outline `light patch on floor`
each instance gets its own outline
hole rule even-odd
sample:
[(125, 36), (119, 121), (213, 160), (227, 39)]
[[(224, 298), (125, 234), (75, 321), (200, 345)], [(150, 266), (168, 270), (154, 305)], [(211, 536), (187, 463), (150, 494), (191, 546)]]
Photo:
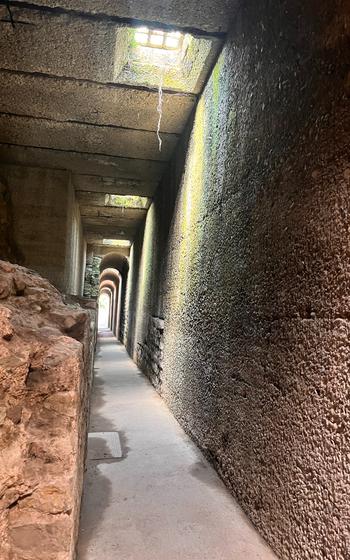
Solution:
[(121, 447), (120, 438), (118, 432), (93, 432), (88, 434), (88, 460), (94, 460), (113, 459), (122, 458), (122, 451)]

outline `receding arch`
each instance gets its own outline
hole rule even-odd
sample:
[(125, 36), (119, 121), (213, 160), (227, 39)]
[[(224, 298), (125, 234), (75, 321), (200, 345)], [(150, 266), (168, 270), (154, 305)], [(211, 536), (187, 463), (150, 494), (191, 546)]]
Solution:
[(102, 259), (100, 266), (100, 270), (101, 274), (105, 269), (112, 268), (110, 269), (115, 269), (124, 277), (125, 271), (129, 269), (128, 260), (126, 256), (119, 253), (115, 251), (107, 253)]
[(117, 335), (119, 323), (118, 322), (118, 302), (120, 291), (120, 283), (118, 278), (114, 279), (101, 279), (100, 282), (99, 295), (104, 291), (109, 290), (110, 294), (109, 324), (109, 326), (113, 333)]
[(124, 328), (125, 312), (124, 308), (125, 304), (126, 288), (129, 265), (127, 257), (126, 256), (115, 251), (112, 251), (103, 257), (100, 266), (100, 291), (103, 286), (108, 286), (112, 289), (111, 310), (110, 314), (111, 318), (111, 329), (120, 340), (123, 341)]
[(98, 329), (110, 328), (111, 302), (112, 296), (113, 298), (112, 290), (106, 286), (101, 289), (99, 294), (98, 303)]

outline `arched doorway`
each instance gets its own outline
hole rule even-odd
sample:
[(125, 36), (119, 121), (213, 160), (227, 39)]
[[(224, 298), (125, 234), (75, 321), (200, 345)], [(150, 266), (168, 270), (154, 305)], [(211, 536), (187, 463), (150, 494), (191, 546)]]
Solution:
[(128, 270), (128, 259), (123, 255), (116, 252), (111, 252), (104, 256), (101, 262), (100, 269), (100, 294), (102, 294), (102, 290), (109, 289), (110, 293), (109, 325), (111, 330), (119, 340), (123, 341), (124, 330), (125, 304), (126, 287)]
[(99, 330), (102, 329), (106, 329), (110, 328), (110, 320), (111, 304), (112, 292), (110, 288), (104, 286), (100, 291), (98, 302), (98, 326)]
[(104, 291), (109, 290), (110, 295), (109, 306), (109, 327), (118, 338), (120, 307), (121, 281), (120, 275), (117, 270), (112, 269), (108, 269), (108, 273), (102, 273), (100, 276), (100, 287), (99, 292), (101, 297)]

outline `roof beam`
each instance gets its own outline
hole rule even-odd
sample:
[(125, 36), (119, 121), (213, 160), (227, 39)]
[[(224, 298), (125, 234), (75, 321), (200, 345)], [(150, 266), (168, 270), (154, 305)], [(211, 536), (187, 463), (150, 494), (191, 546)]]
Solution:
[(72, 183), (78, 193), (98, 193), (103, 195), (107, 194), (130, 195), (135, 195), (148, 197), (152, 196), (156, 189), (157, 183), (127, 179), (120, 179), (112, 177), (80, 174), (72, 174)]
[(7, 164), (15, 164), (24, 166), (54, 169), (63, 169), (71, 171), (78, 174), (82, 173), (89, 175), (113, 177), (117, 179), (122, 179), (143, 181), (147, 178), (148, 182), (155, 184), (158, 183), (166, 167), (166, 162), (107, 156), (100, 154), (89, 154), (82, 152), (71, 150), (59, 150), (24, 146), (5, 143), (0, 143), (0, 162)]
[(92, 124), (65, 122), (45, 118), (20, 115), (12, 115), (0, 113), (0, 142), (28, 147), (51, 149), (75, 153), (75, 152), (93, 155), (102, 155), (108, 157), (116, 157), (160, 162), (169, 160), (177, 143), (178, 135), (162, 133), (163, 146), (160, 153), (156, 132), (111, 126), (96, 126)]
[[(27, 71), (0, 67), (0, 72), (3, 73), (14, 74), (20, 76), (28, 76), (46, 79), (53, 79), (58, 81), (75, 83), (79, 85), (87, 85), (104, 86), (110, 88), (117, 89), (132, 90), (155, 93), (159, 94), (157, 87), (146, 86), (134, 84), (129, 84), (114, 82), (105, 82), (84, 78), (79, 78), (72, 76), (55, 75), (37, 71)], [(197, 95), (190, 92), (172, 90), (164, 88), (161, 93), (168, 95), (182, 97), (188, 97), (194, 100), (197, 100)]]
[[(123, 126), (112, 124), (104, 124), (86, 121), (81, 121), (73, 119), (66, 119), (54, 118), (51, 116), (41, 116), (25, 113), (21, 114), (3, 111), (0, 110), (0, 119), (3, 117), (11, 119), (26, 119), (46, 123), (51, 123), (61, 125), (73, 125), (94, 128), (104, 130), (128, 131), (133, 132), (150, 134), (157, 131), (153, 129), (146, 129), (129, 126)], [(165, 132), (164, 130), (163, 135), (178, 138), (180, 134), (172, 132)], [(31, 109), (30, 104), (27, 108)]]
[(0, 5), (6, 5), (9, 9), (9, 13), (8, 22), (13, 25), (16, 25), (15, 13), (11, 15), (11, 7), (23, 8), (35, 11), (48, 13), (59, 16), (63, 15), (78, 19), (83, 19), (98, 22), (119, 24), (119, 26), (132, 27), (146, 26), (150, 28), (169, 30), (177, 30), (183, 33), (188, 33), (195, 37), (203, 38), (224, 40), (226, 36), (226, 32), (218, 31), (208, 31), (204, 29), (190, 26), (174, 24), (168, 24), (163, 22), (151, 20), (139, 19), (131, 17), (123, 17), (107, 14), (102, 12), (94, 13), (55, 6), (54, 7), (16, 0), (0, 0)]

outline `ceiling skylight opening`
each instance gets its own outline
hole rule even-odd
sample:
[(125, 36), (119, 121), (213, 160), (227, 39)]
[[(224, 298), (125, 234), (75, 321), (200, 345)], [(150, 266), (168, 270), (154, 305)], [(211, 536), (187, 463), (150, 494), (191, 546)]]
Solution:
[(107, 239), (103, 239), (103, 245), (108, 245), (112, 246), (117, 247), (129, 248), (131, 245), (131, 241), (129, 240), (125, 240)]
[(180, 32), (176, 31), (166, 31), (154, 29), (151, 29), (147, 27), (140, 27), (135, 30), (135, 42), (140, 46), (159, 49), (167, 50), (178, 51), (182, 48), (183, 40), (183, 36)]
[(123, 195), (105, 194), (105, 206), (115, 207), (129, 209), (147, 209), (150, 205), (150, 199), (147, 197), (131, 195)]

